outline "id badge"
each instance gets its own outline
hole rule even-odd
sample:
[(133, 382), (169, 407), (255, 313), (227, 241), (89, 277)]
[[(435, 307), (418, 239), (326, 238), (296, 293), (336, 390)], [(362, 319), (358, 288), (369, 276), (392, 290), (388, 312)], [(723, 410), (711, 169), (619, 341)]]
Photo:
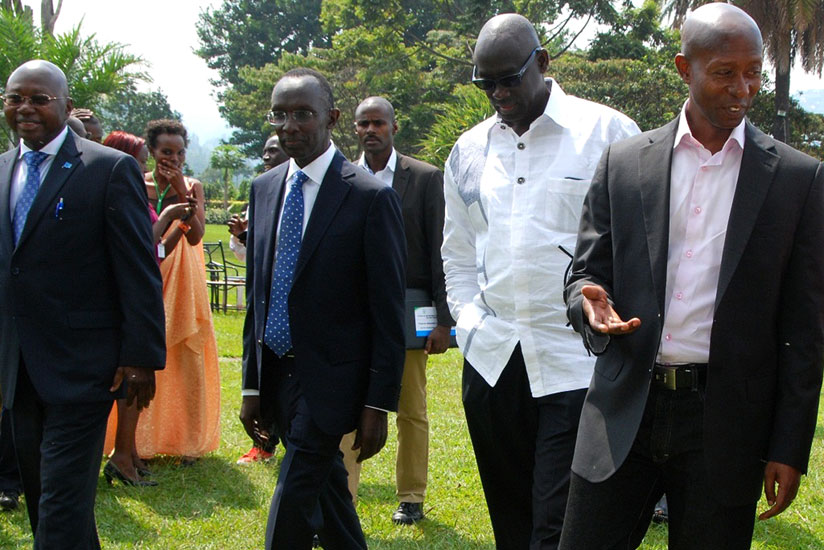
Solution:
[(157, 246), (157, 254), (158, 258), (163, 259), (166, 257), (165, 248), (164, 244), (162, 243), (158, 243)]

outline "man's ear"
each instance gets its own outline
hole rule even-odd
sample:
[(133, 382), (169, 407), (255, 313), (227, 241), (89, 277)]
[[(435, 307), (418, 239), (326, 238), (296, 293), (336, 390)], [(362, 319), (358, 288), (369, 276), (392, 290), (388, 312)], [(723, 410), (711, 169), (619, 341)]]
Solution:
[(334, 128), (339, 118), (341, 113), (339, 109), (335, 108), (331, 108), (329, 111), (329, 115), (330, 119), (328, 125), (327, 123), (327, 128), (330, 129)]
[(689, 85), (691, 78), (691, 70), (690, 63), (686, 56), (682, 53), (678, 53), (675, 58), (675, 65), (680, 77), (685, 83)]

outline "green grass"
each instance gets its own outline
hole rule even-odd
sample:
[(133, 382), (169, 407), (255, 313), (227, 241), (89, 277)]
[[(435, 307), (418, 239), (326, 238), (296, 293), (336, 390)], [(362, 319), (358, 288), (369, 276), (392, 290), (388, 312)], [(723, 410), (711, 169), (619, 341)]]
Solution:
[[(170, 459), (156, 459), (151, 465), (160, 487), (143, 489), (107, 485), (100, 476), (96, 512), (100, 536), (104, 549), (201, 549), (230, 550), (262, 547), (267, 511), (277, 475), (278, 460), (265, 465), (237, 466), (234, 461), (249, 448), (249, 442), (237, 419), (240, 397), (240, 337), (243, 314), (215, 315), (222, 379), (222, 441), (219, 449), (187, 468)], [(494, 541), (460, 402), (461, 357), (455, 350), (432, 359), (428, 368), (431, 435), (429, 487), (425, 506), (428, 519), (413, 527), (395, 526), (389, 518), (395, 506), (394, 473), (395, 432), (390, 423), (390, 437), (386, 448), (363, 466), (358, 509), (370, 549), (446, 549), (493, 550)], [(764, 550), (824, 549), (824, 409), (820, 412), (809, 476), (803, 479), (801, 491), (793, 506), (779, 518), (756, 524), (753, 548)], [(31, 549), (27, 515), (21, 507), (17, 512), (0, 514), (0, 549)], [(666, 549), (666, 527), (651, 526), (642, 549), (659, 550)], [(762, 500), (759, 511), (767, 506)]]

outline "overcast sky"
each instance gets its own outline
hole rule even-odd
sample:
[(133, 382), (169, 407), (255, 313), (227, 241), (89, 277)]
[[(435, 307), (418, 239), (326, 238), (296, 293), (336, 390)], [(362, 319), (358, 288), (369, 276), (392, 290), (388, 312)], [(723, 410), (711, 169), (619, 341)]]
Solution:
[[(87, 36), (93, 32), (100, 42), (119, 42), (129, 46), (128, 51), (144, 58), (149, 64), (147, 72), (154, 78), (148, 89), (160, 89), (166, 94), (173, 109), (180, 112), (189, 131), (197, 135), (202, 143), (228, 137), (231, 131), (220, 117), (210, 79), (216, 78), (216, 73), (208, 69), (204, 61), (194, 54), (198, 41), (195, 26), (199, 13), (207, 7), (220, 4), (222, 0), (143, 0), (139, 2), (124, 2), (120, 0), (65, 0), (56, 27), (56, 33), (65, 32), (82, 20), (82, 35)], [(792, 90), (824, 89), (824, 81), (816, 76), (804, 74), (801, 70), (793, 72), (791, 80)], [(31, 0), (24, 3), (34, 6), (35, 20), (39, 22), (39, 2)]]

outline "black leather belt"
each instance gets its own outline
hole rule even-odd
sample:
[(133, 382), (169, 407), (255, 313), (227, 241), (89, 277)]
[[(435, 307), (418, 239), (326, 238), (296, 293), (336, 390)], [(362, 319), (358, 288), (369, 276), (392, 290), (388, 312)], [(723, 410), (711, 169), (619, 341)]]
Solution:
[(653, 370), (652, 384), (658, 387), (673, 391), (685, 389), (696, 391), (705, 387), (706, 381), (707, 363), (693, 363), (664, 365), (666, 364), (655, 363)]

